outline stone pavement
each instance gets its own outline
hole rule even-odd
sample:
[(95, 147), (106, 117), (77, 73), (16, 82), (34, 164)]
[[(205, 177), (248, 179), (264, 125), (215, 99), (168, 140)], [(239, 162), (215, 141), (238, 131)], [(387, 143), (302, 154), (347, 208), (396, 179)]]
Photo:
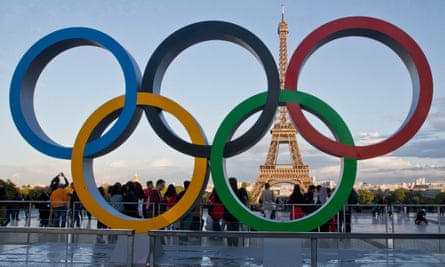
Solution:
[[(96, 235), (63, 235), (0, 233), (0, 266), (17, 267), (25, 266), (36, 267), (41, 266), (48, 267), (55, 266), (125, 266), (125, 251), (120, 251), (121, 257), (116, 258), (117, 253), (120, 248), (116, 246), (116, 238), (101, 237)], [(389, 240), (389, 244), (382, 240), (376, 240), (320, 240), (318, 244), (318, 266), (334, 267), (351, 266), (398, 266), (402, 267), (415, 266), (445, 266), (445, 244), (443, 240)], [(156, 259), (156, 266), (265, 266), (285, 266), (278, 263), (281, 255), (277, 255), (277, 264), (263, 264), (267, 257), (267, 242), (262, 239), (242, 239), (239, 247), (228, 247), (225, 239), (198, 238), (189, 237), (187, 241), (171, 238), (165, 238), (162, 248), (163, 252)], [(409, 218), (403, 219), (395, 216), (390, 223), (385, 219), (372, 218), (367, 214), (355, 214), (353, 218), (353, 231), (362, 232), (383, 232), (387, 231), (402, 232), (415, 232), (436, 233), (443, 228), (433, 223), (425, 226), (416, 226)], [(292, 257), (296, 259), (295, 264), (288, 266), (311, 266), (310, 244), (308, 240), (300, 240), (295, 249), (295, 253), (287, 253)], [(91, 221), (89, 225), (86, 221), (82, 226), (94, 228), (96, 221)], [(134, 266), (146, 266), (145, 260), (137, 262)], [(23, 227), (21, 220), (14, 226), (7, 227)], [(34, 218), (30, 225), (35, 226)], [(390, 249), (385, 248), (389, 245)]]
[[(111, 261), (115, 252), (114, 243), (101, 243), (86, 237), (78, 243), (63, 242), (64, 237), (58, 236), (59, 240), (52, 239), (54, 242), (45, 241), (28, 244), (0, 245), (0, 266), (16, 267), (23, 266), (35, 267), (62, 266), (125, 266), (125, 259), (118, 261)], [(445, 266), (445, 254), (418, 249), (391, 249), (377, 248), (384, 246), (383, 241), (343, 240), (344, 241), (324, 240), (326, 242), (320, 242), (318, 252), (318, 266), (334, 267), (339, 266), (357, 267), (362, 266)], [(195, 239), (181, 245), (167, 244), (163, 246), (163, 254), (156, 259), (156, 266), (242, 266), (256, 267), (263, 266), (263, 260), (265, 253), (260, 240), (251, 242), (247, 247), (227, 247), (224, 240), (206, 240), (200, 241)], [(301, 240), (301, 247), (294, 249), (298, 255), (289, 255), (298, 258), (297, 264), (287, 266), (310, 266), (311, 260), (310, 250), (307, 240)], [(133, 266), (145, 266), (144, 263), (139, 262)], [(278, 264), (274, 266), (284, 267), (286, 265)]]
[[(163, 247), (163, 254), (156, 258), (156, 266), (281, 266), (311, 266), (311, 248), (309, 240), (302, 240), (290, 241), (281, 239), (281, 244), (277, 243), (267, 246), (269, 240), (260, 238), (239, 239), (240, 247), (228, 247), (225, 239), (218, 240), (203, 238), (202, 240), (190, 238), (188, 242), (181, 245), (176, 244), (180, 242), (167, 242)], [(385, 240), (372, 239), (356, 240), (358, 239), (336, 240), (318, 240), (318, 266), (334, 267), (349, 266), (445, 266), (445, 253), (439, 253), (439, 246), (445, 247), (445, 242), (436, 240), (390, 240), (389, 245), (393, 249), (387, 249), (387, 244)], [(291, 265), (288, 259), (280, 261), (280, 258), (292, 258)], [(285, 246), (293, 241), (291, 248)], [(269, 262), (265, 264), (268, 253)], [(285, 250), (284, 256), (279, 250)]]

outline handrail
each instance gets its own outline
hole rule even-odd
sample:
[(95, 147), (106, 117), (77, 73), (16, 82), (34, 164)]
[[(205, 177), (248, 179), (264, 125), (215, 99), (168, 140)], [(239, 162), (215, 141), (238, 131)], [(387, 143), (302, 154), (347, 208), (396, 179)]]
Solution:
[(0, 233), (34, 233), (57, 234), (84, 234), (89, 235), (87, 234), (93, 235), (97, 234), (120, 235), (124, 235), (131, 236), (135, 234), (135, 230), (123, 229), (105, 229), (97, 228), (99, 229), (76, 228), (69, 228), (47, 227), (0, 227)]
[(208, 237), (240, 237), (263, 238), (306, 238), (329, 239), (387, 239), (445, 239), (445, 233), (359, 233), (351, 232), (353, 233), (333, 232), (276, 232), (250, 231), (206, 231), (168, 230), (153, 230), (147, 233), (150, 236), (179, 236), (183, 237), (187, 236)]
[(156, 230), (148, 232), (150, 241), (149, 254), (149, 266), (155, 266), (155, 259), (156, 237), (168, 236), (181, 237), (191, 236), (202, 237), (230, 237), (253, 238), (272, 238), (295, 239), (309, 239), (311, 244), (311, 266), (316, 267), (317, 265), (317, 243), (319, 239), (401, 239), (445, 239), (445, 233), (352, 233), (336, 232), (332, 233), (322, 232), (261, 232), (257, 231), (247, 232), (219, 231), (194, 231), (178, 230), (174, 231), (164, 230)]

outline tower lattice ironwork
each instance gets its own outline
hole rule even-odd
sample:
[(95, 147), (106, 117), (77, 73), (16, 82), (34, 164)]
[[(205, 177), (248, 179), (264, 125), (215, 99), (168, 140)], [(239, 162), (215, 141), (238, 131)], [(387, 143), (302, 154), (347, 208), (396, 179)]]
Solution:
[[(252, 197), (255, 202), (258, 202), (265, 183), (272, 185), (282, 183), (299, 184), (304, 189), (313, 182), (309, 174), (309, 166), (304, 164), (296, 137), (297, 131), (294, 125), (288, 118), (287, 108), (283, 105), (279, 110), (279, 116), (271, 131), (272, 137), (266, 159), (264, 164), (260, 166), (260, 172), (252, 191)], [(280, 39), (279, 58), (279, 68), (281, 89), (284, 89), (285, 77), (288, 63), (287, 44), (288, 26), (284, 19), (284, 9), (283, 7), (281, 21), (278, 26), (278, 34)], [(290, 164), (277, 164), (280, 145), (288, 144), (291, 162)]]

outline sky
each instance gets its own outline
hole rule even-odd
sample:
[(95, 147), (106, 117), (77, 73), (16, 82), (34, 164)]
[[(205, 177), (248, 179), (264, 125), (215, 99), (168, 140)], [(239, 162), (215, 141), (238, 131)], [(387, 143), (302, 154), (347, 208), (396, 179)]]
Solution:
[[(9, 179), (19, 185), (32, 184), (47, 184), (58, 172), (63, 172), (71, 179), (70, 161), (50, 157), (36, 150), (27, 143), (15, 127), (9, 107), (9, 89), (12, 76), (20, 59), (33, 44), (49, 33), (64, 28), (79, 26), (97, 29), (109, 35), (118, 42), (133, 56), (142, 72), (152, 53), (161, 42), (176, 30), (193, 23), (210, 20), (227, 21), (246, 28), (264, 42), (278, 63), (279, 41), (276, 29), (281, 18), (281, 4), (285, 5), (285, 20), (289, 25), (288, 48), (289, 58), (303, 38), (318, 27), (334, 19), (351, 16), (368, 16), (384, 20), (401, 28), (415, 40), (425, 53), (433, 74), (434, 92), (431, 109), (425, 122), (414, 138), (398, 149), (383, 156), (359, 161), (356, 181), (376, 184), (410, 182), (422, 177), (431, 182), (445, 182), (445, 91), (445, 55), (443, 51), (445, 2), (439, 1), (329, 1), (245, 1), (40, 1), (2, 0), (0, 4), (0, 118), (1, 131), (0, 146), (0, 179)], [(412, 95), (411, 81), (408, 72), (398, 56), (381, 43), (365, 38), (349, 37), (333, 41), (321, 47), (306, 62), (299, 79), (299, 90), (309, 93), (323, 100), (335, 109), (347, 123), (356, 144), (365, 145), (382, 141), (398, 130), (408, 113)], [(161, 94), (175, 101), (185, 108), (198, 120), (210, 143), (223, 118), (239, 103), (254, 94), (266, 91), (267, 83), (263, 68), (248, 51), (234, 44), (222, 41), (209, 41), (187, 48), (169, 65), (161, 86)], [(63, 52), (48, 64), (38, 79), (34, 98), (35, 112), (42, 129), (56, 142), (66, 146), (72, 146), (82, 124), (94, 110), (107, 100), (125, 93), (122, 72), (113, 56), (105, 50), (95, 47), (79, 47)], [(164, 143), (153, 131), (148, 121), (143, 118), (130, 138), (120, 148), (94, 160), (94, 173), (97, 184), (124, 182), (137, 175), (142, 182), (163, 178), (169, 183), (179, 183), (191, 177), (193, 165), (193, 158), (176, 151)], [(265, 160), (271, 136), (267, 135), (253, 147), (236, 156), (226, 159), (227, 174), (246, 182), (254, 182), (259, 174), (259, 167)], [(319, 151), (298, 135), (298, 140), (304, 162), (309, 165), (310, 173), (317, 181), (338, 180), (341, 169), (340, 159)], [(187, 139), (183, 129), (172, 117), (168, 117), (169, 124), (176, 134)], [(256, 120), (257, 114), (241, 125), (235, 135), (242, 134)], [(280, 147), (279, 163), (290, 163), (287, 147)], [(322, 132), (329, 134), (324, 124), (311, 116), (310, 121)]]

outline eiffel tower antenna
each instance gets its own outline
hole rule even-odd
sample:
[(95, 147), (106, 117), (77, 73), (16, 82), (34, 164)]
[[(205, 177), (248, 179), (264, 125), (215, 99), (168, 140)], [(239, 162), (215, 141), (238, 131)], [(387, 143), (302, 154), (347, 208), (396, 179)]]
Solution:
[[(296, 137), (297, 131), (293, 123), (289, 121), (286, 107), (282, 106), (279, 110), (279, 117), (271, 130), (272, 136), (267, 156), (264, 164), (260, 166), (260, 172), (252, 191), (252, 199), (257, 203), (266, 182), (271, 185), (282, 183), (298, 184), (302, 189), (306, 189), (313, 182), (309, 175), (309, 166), (304, 164)], [(287, 44), (288, 26), (284, 19), (284, 5), (282, 5), (282, 12), (281, 21), (278, 26), (278, 33), (280, 41), (279, 54), (279, 68), (281, 89), (284, 89), (285, 77), (288, 63)], [(277, 162), (280, 144), (288, 144), (291, 160), (291, 164), (278, 164)]]

